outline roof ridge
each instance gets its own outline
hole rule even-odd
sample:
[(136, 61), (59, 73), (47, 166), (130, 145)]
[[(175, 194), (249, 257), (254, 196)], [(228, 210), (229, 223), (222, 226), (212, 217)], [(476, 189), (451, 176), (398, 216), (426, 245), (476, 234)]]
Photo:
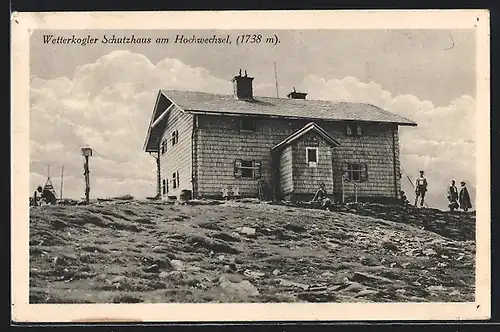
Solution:
[[(278, 100), (286, 100), (292, 102), (298, 102), (303, 103), (312, 102), (321, 102), (337, 104), (345, 103), (348, 104), (360, 104), (378, 107), (372, 104), (361, 102), (353, 102), (337, 100), (313, 99), (293, 99), (282, 97), (263, 96), (259, 95), (253, 95), (254, 99), (256, 98), (260, 98)], [(190, 93), (194, 93), (210, 95), (214, 96), (233, 97), (233, 95), (228, 93), (215, 93), (202, 91), (192, 90), (167, 89), (160, 89), (161, 92), (173, 92)]]
[(231, 94), (227, 94), (197, 91), (193, 90), (161, 89), (162, 93), (187, 112), (203, 112), (216, 114), (265, 116), (299, 118), (315, 120), (340, 121), (356, 121), (386, 123), (395, 123), (399, 125), (417, 126), (415, 122), (398, 114), (391, 112), (371, 103), (314, 99), (305, 100), (301, 99), (279, 98), (268, 96), (255, 96), (253, 101), (240, 101)]

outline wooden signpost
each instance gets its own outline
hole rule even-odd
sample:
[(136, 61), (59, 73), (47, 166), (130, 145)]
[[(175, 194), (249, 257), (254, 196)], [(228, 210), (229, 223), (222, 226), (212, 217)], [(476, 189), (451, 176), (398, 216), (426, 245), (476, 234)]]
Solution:
[(88, 147), (85, 147), (81, 149), (83, 157), (84, 156), (85, 157), (84, 172), (86, 186), (85, 191), (85, 198), (87, 203), (89, 202), (90, 186), (90, 180), (89, 173), (90, 175), (89, 166), (89, 157), (92, 156), (92, 149)]

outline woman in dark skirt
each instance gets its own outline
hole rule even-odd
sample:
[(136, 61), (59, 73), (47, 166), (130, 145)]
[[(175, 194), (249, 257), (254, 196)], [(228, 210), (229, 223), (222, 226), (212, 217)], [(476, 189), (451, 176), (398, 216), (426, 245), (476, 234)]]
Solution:
[(462, 181), (461, 184), (461, 188), (459, 196), (459, 200), (460, 208), (464, 210), (464, 212), (467, 212), (472, 206), (470, 196), (467, 188), (465, 182)]

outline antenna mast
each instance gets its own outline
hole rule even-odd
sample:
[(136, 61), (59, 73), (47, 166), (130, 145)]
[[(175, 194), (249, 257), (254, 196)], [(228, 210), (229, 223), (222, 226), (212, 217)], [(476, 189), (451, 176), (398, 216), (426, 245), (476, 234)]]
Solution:
[(278, 82), (277, 71), (276, 66), (276, 62), (274, 62), (274, 67), (275, 77), (276, 93), (276, 97), (279, 98)]
[(63, 178), (64, 170), (64, 166), (62, 166), (61, 169), (61, 178), (60, 193), (60, 199), (63, 199)]

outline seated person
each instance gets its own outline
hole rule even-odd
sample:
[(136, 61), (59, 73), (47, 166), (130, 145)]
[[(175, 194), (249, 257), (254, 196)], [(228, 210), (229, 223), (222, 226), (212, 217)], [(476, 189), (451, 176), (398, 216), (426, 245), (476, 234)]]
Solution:
[(404, 191), (402, 191), (400, 192), (401, 198), (401, 203), (402, 207), (406, 210), (408, 208), (409, 204), (409, 202), (406, 195)]
[(46, 204), (55, 204), (57, 200), (57, 199), (54, 192), (48, 189), (44, 189), (46, 190), (43, 190), (43, 196)]
[(41, 186), (38, 186), (36, 191), (35, 189), (32, 200), (33, 206), (40, 206), (44, 198), (43, 194), (43, 190)]
[(318, 202), (322, 204), (322, 207), (327, 209), (328, 211), (330, 204), (331, 206), (331, 200), (327, 197), (327, 193), (325, 184), (321, 182), (320, 186), (312, 200), (314, 202)]

